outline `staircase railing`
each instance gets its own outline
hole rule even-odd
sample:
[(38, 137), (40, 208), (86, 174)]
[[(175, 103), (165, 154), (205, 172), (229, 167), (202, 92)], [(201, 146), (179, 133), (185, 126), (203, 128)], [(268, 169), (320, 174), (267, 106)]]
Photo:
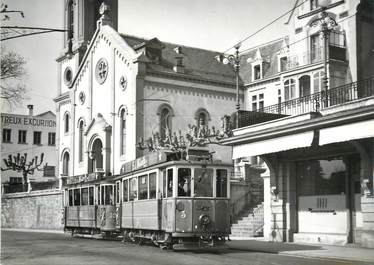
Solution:
[(256, 234), (256, 232), (257, 232), (263, 229), (264, 223), (264, 207), (263, 203), (261, 203), (255, 208), (254, 208), (252, 213), (253, 219), (253, 223), (252, 221), (253, 227), (253, 233)]

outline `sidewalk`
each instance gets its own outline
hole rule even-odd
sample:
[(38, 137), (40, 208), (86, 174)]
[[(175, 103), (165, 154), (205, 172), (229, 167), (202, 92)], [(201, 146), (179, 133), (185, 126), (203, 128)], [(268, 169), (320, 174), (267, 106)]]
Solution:
[(264, 241), (261, 237), (259, 240), (255, 239), (250, 239), (242, 240), (236, 239), (228, 243), (230, 249), (233, 249), (246, 251), (263, 252), (284, 255), (312, 258), (328, 259), (337, 260), (357, 261), (370, 262), (374, 263), (374, 249), (361, 248), (356, 246), (342, 246), (320, 245), (288, 243), (281, 243)]
[(35, 229), (29, 229), (13, 228), (1, 228), (1, 231), (7, 231), (24, 232), (30, 232), (47, 233), (55, 233), (62, 234), (65, 232), (62, 230), (51, 230)]

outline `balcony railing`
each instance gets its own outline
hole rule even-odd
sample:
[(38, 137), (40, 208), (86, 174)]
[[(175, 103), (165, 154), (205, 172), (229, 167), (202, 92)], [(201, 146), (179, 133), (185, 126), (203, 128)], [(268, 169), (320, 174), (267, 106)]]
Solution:
[(323, 91), (287, 101), (265, 107), (256, 111), (245, 111), (239, 113), (239, 123), (239, 127), (242, 127), (260, 123), (280, 118), (286, 116), (294, 116), (312, 112), (316, 112), (325, 108), (342, 104), (359, 99), (374, 96), (374, 77), (372, 77), (367, 79), (351, 83), (328, 90), (327, 93)]
[(281, 71), (285, 71), (289, 70), (306, 65), (307, 65), (315, 63), (320, 62), (323, 60), (323, 49), (319, 48), (320, 49), (312, 50), (307, 52), (296, 54), (292, 54), (286, 57), (286, 60), (281, 60)]

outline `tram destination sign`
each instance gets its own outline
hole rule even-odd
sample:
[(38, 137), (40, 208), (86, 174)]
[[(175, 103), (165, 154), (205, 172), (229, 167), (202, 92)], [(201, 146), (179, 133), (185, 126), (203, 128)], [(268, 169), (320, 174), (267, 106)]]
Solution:
[(123, 164), (121, 168), (121, 174), (124, 174), (130, 172), (153, 165), (163, 162), (167, 161), (167, 154), (163, 151), (156, 151), (158, 152), (153, 152), (145, 155), (134, 160)]

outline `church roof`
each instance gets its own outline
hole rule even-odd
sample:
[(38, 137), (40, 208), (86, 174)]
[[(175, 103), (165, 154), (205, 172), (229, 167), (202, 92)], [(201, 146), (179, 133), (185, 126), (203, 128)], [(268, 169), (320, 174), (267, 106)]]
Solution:
[[(158, 62), (151, 62), (147, 64), (147, 71), (157, 73), (176, 74), (172, 67), (175, 66), (176, 57), (182, 57), (183, 65), (185, 69), (184, 72), (178, 74), (183, 74), (189, 77), (193, 77), (224, 82), (234, 83), (235, 79), (235, 74), (232, 66), (223, 64), (217, 61), (214, 57), (220, 54), (219, 52), (176, 44), (165, 42), (159, 42), (163, 44), (161, 60)], [(129, 45), (134, 49), (145, 46), (147, 42), (159, 41), (156, 39), (148, 40), (143, 38), (122, 34), (120, 35), (126, 42)], [(178, 46), (179, 47), (180, 55), (175, 51)]]

